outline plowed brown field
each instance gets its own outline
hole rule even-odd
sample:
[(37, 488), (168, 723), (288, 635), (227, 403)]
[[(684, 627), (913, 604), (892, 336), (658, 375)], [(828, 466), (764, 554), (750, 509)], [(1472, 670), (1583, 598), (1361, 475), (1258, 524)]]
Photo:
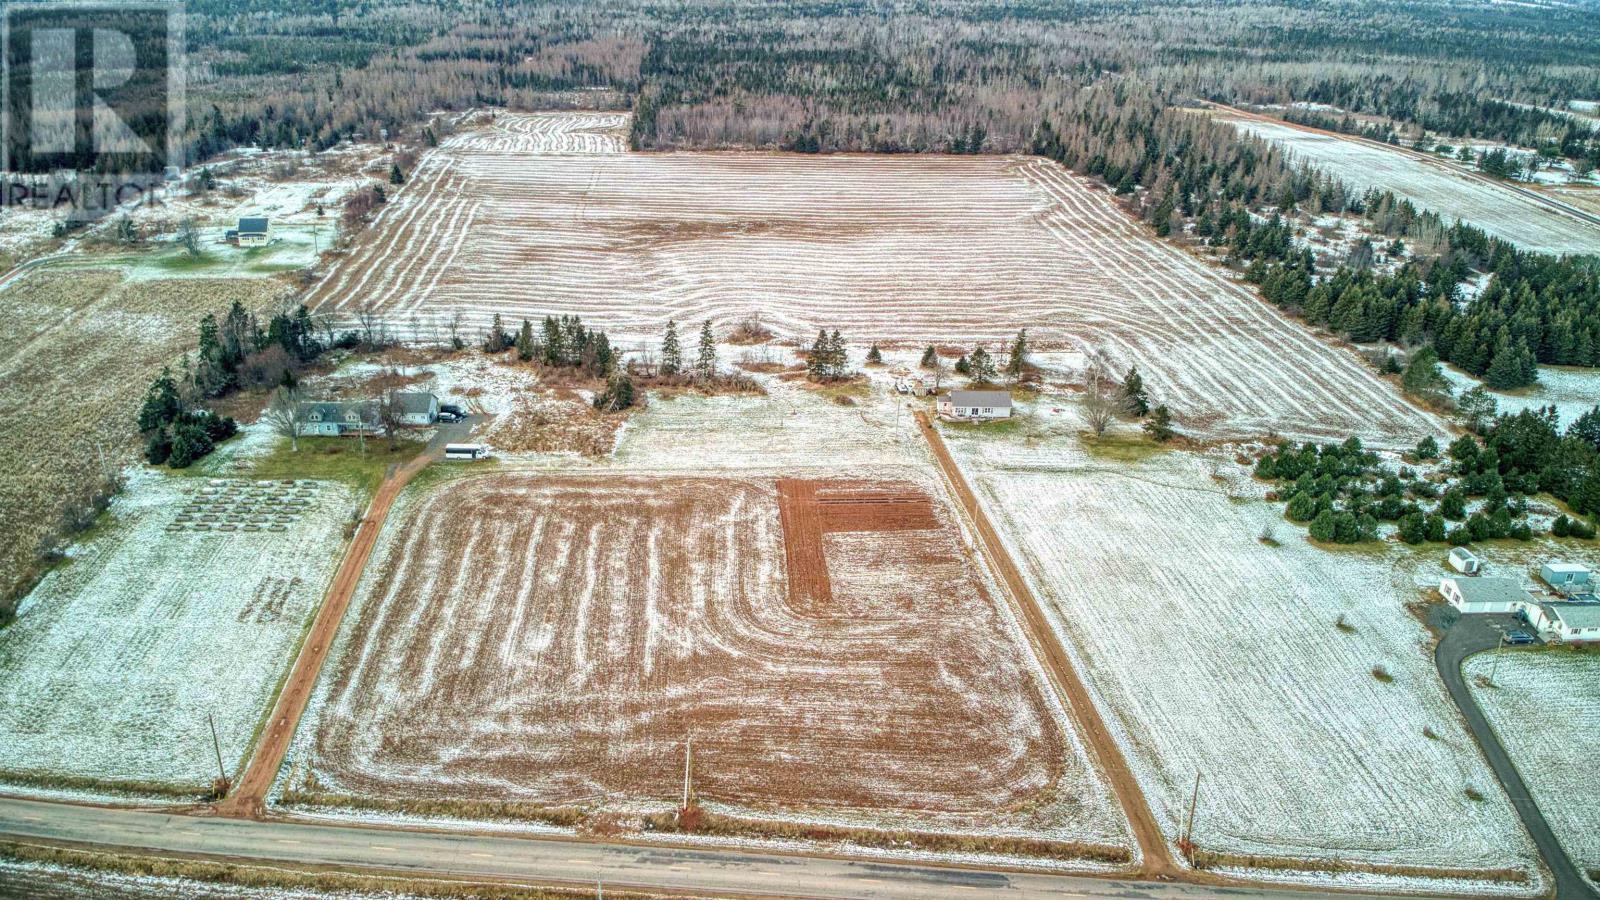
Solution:
[(615, 477), (577, 478), (505, 474), (454, 481), (397, 510), (370, 573), (294, 779), (313, 774), (322, 792), (353, 797), (527, 802), (603, 809), (636, 802), (672, 802), (681, 790), (683, 737), (694, 732), (696, 792), (703, 800), (766, 809), (881, 811), (939, 824), (1015, 826), (1095, 837), (1122, 833), (1122, 823), (1008, 613), (996, 604), (947, 511), (907, 484), (784, 482), (808, 496), (784, 514), (803, 513), (831, 583), (832, 607), (820, 615), (788, 601), (778, 487), (771, 480)]

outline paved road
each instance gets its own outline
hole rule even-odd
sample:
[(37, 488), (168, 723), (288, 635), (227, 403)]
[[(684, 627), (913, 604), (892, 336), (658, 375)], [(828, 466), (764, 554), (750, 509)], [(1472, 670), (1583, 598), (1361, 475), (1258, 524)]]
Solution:
[(240, 781), (217, 809), (220, 815), (258, 817), (264, 814), (266, 797), (271, 788), (372, 551), (390, 508), (402, 489), (417, 474), (442, 455), (444, 445), (470, 433), (472, 418), (439, 427), (426, 449), (414, 459), (392, 470), (378, 487), (307, 634)]
[(1503, 632), (1519, 625), (1511, 616), (1472, 615), (1455, 617), (1436, 648), (1435, 659), (1439, 674), (1451, 695), (1555, 879), (1557, 900), (1572, 900), (1600, 897), (1574, 865), (1553, 834), (1516, 768), (1471, 693), (1462, 672), (1462, 663), (1471, 655), (1496, 648)]
[(1070, 659), (1052, 631), (1036, 597), (1017, 568), (1003, 542), (926, 413), (920, 409), (915, 412), (916, 421), (945, 477), (978, 533), (985, 556), (1015, 598), (1032, 641), (1077, 720), (1129, 820), (1142, 856), (1143, 874), (1149, 877), (1177, 877), (1184, 874), (1170, 854), (1168, 844), (1143, 792)]
[(997, 896), (1016, 898), (1147, 898), (1165, 900), (1235, 896), (1252, 900), (1304, 899), (1308, 893), (1272, 888), (1234, 888), (896, 864), (720, 850), (692, 850), (511, 837), (498, 837), (178, 815), (170, 813), (89, 807), (15, 799), (0, 799), (0, 832), (13, 839), (55, 841), (296, 864), (392, 870), (403, 874), (508, 879), (537, 884), (650, 888), (705, 896), (766, 895), (847, 900), (935, 900)]

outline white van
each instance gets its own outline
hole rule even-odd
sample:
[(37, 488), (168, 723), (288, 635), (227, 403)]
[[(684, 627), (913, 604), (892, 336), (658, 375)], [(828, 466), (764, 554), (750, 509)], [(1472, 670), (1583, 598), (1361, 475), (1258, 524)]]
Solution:
[(487, 447), (482, 444), (453, 444), (445, 444), (444, 455), (445, 460), (476, 460), (487, 459), (490, 455)]

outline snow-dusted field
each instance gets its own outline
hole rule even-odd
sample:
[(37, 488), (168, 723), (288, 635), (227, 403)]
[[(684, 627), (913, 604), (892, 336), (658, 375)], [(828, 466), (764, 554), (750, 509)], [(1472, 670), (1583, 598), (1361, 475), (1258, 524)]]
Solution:
[(208, 487), (204, 479), (141, 474), (112, 505), (112, 522), (73, 550), (71, 562), (50, 573), (24, 601), (14, 624), (0, 634), (0, 774), (41, 785), (134, 782), (200, 793), (217, 774), (207, 717), (214, 717), (224, 763), (232, 773), (239, 765), (296, 644), (338, 561), (342, 522), (354, 503), (347, 489), (331, 483), (318, 486), (313, 503), (282, 531), (199, 532), (173, 526), (183, 506)]
[[(1471, 657), (1463, 666), (1470, 688), (1519, 771), (1546, 820), (1580, 871), (1600, 871), (1600, 805), (1592, 801), (1593, 762), (1600, 757), (1600, 658), (1592, 654), (1507, 652), (1502, 652), (1496, 669), (1492, 652)], [(1478, 686), (1476, 676), (1488, 676), (1494, 667), (1495, 687)]]
[[(1494, 397), (1500, 413), (1515, 413), (1524, 410), (1555, 406), (1562, 427), (1570, 425), (1575, 419), (1600, 405), (1600, 371), (1568, 367), (1540, 366), (1538, 373), (1538, 383), (1515, 393), (1507, 393), (1489, 390), (1490, 395)], [(1479, 380), (1451, 366), (1445, 366), (1443, 370), (1457, 396), (1481, 384)]]
[(1115, 206), (1108, 195), (1053, 164), (1029, 158), (817, 156), (751, 153), (636, 154), (615, 152), (574, 153), (570, 134), (589, 135), (583, 120), (562, 132), (548, 115), (523, 118), (504, 113), (488, 127), (460, 133), (427, 155), (355, 249), (313, 290), (312, 304), (349, 319), (370, 303), (397, 328), (441, 334), (456, 313), (475, 335), (498, 312), (510, 324), (551, 314), (577, 314), (622, 341), (657, 340), (669, 317), (688, 325), (707, 318), (724, 327), (755, 313), (779, 332), (808, 339), (823, 324), (853, 339), (996, 343), (1028, 327), (1035, 342), (1089, 350), (1119, 375), (1137, 362), (1154, 396), (1172, 406), (1190, 427), (1212, 434), (1349, 434), (1406, 445), (1439, 426), (1344, 352), (1314, 338), (1213, 267), (1153, 238)]
[[(1534, 851), (1434, 673), (1424, 629), (1401, 605), (1418, 597), (1410, 567), (1392, 551), (1334, 553), (1314, 548), (1231, 460), (1168, 451), (1137, 463), (1097, 461), (1073, 439), (1069, 400), (1058, 424), (1042, 402), (1026, 438), (947, 428), (948, 442), (1082, 672), (1170, 838), (1179, 837), (1197, 771), (1202, 777), (1195, 841), (1203, 850), (1293, 859), (1336, 859), (1355, 864), (1534, 870)], [(1281, 545), (1273, 548), (1257, 539), (1269, 528)], [(1468, 799), (1467, 788), (1483, 792), (1483, 802)], [(1403, 884), (1369, 872), (1378, 884)], [(1393, 682), (1373, 676), (1381, 665)]]
[(1225, 111), (1218, 116), (1244, 131), (1282, 146), (1297, 160), (1308, 163), (1359, 190), (1376, 189), (1389, 191), (1449, 220), (1461, 219), (1524, 249), (1552, 253), (1600, 253), (1600, 225), (1549, 207), (1509, 186), (1492, 183), (1466, 174), (1455, 164), (1421, 158), (1358, 140), (1312, 131), (1287, 124), (1231, 117)]
[(669, 808), (681, 787), (682, 739), (695, 733), (697, 790), (716, 810), (758, 820), (894, 828), (1124, 847), (1128, 840), (1120, 812), (1029, 650), (1016, 621), (972, 559), (950, 514), (937, 512), (938, 527), (923, 530), (829, 533), (823, 546), (835, 593), (823, 608), (800, 604), (785, 590), (784, 540), (771, 478), (585, 473), (577, 477), (539, 472), (471, 476), (408, 492), (390, 519), (283, 778), (286, 785), (359, 798), (527, 802), (603, 815)]

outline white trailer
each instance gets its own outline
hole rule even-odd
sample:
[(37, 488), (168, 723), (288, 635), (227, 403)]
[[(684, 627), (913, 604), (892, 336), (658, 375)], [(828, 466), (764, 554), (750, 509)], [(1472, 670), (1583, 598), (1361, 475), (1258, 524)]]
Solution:
[(445, 460), (477, 460), (486, 459), (490, 456), (488, 448), (484, 444), (468, 443), (445, 444), (444, 455)]

